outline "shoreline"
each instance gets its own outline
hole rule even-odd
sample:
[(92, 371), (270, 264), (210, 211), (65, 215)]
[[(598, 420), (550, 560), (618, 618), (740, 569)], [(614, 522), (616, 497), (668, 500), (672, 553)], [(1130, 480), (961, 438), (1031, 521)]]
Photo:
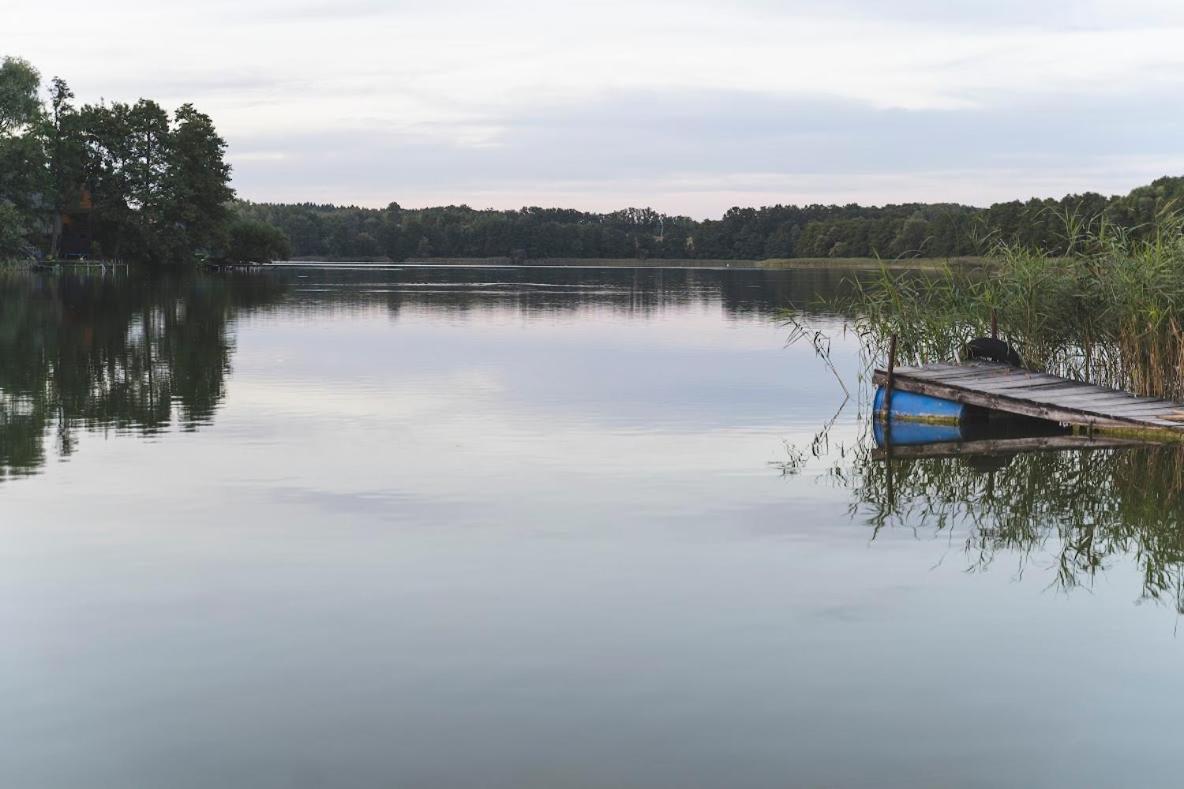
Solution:
[(894, 269), (934, 269), (949, 265), (961, 267), (981, 267), (991, 264), (989, 257), (967, 257), (949, 258), (914, 258), (893, 260), (873, 258), (801, 258), (750, 260), (712, 259), (658, 259), (545, 258), (518, 260), (506, 257), (484, 258), (426, 258), (396, 262), (385, 259), (358, 260), (297, 258), (271, 263), (275, 266), (290, 265), (294, 266), (323, 264), (329, 266), (401, 266), (555, 268), (653, 268), (727, 270), (859, 269), (876, 270), (884, 266)]
[[(992, 259), (985, 257), (962, 256), (953, 258), (918, 258), (896, 259), (861, 258), (799, 258), (752, 260), (732, 259), (660, 259), (542, 258), (517, 261), (508, 257), (478, 258), (426, 258), (396, 262), (386, 259), (349, 259), (295, 258), (263, 264), (255, 264), (255, 268), (315, 266), (336, 267), (356, 266), (361, 267), (574, 268), (698, 269), (707, 270), (799, 270), (810, 269), (877, 270), (883, 267), (896, 270), (934, 270), (948, 265), (958, 268), (979, 268), (991, 265)], [(155, 268), (141, 264), (93, 260), (83, 261), (54, 261), (0, 260), (0, 269), (108, 269), (118, 267)], [(159, 267), (163, 269), (189, 268), (183, 265)]]

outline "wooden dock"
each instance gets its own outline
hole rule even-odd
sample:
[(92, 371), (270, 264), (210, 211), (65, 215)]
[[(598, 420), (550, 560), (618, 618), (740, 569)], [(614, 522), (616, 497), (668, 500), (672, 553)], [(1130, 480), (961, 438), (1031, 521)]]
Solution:
[[(1135, 396), (1129, 393), (1014, 367), (1003, 363), (977, 361), (960, 364), (932, 364), (919, 367), (897, 367), (892, 370), (890, 387), (895, 391), (912, 392), (994, 411), (1041, 419), (1087, 429), (1169, 432), (1184, 435), (1184, 404), (1157, 398)], [(874, 381), (877, 385), (889, 385), (889, 374), (883, 370), (875, 370)]]

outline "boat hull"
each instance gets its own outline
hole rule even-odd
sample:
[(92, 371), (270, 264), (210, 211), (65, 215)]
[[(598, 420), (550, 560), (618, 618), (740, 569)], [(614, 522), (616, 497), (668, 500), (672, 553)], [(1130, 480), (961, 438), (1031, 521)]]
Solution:
[[(889, 402), (890, 410), (887, 416), (890, 422), (900, 421), (917, 422), (942, 425), (957, 425), (967, 420), (970, 410), (968, 406), (953, 401), (912, 392), (894, 390)], [(886, 387), (880, 386), (876, 391), (873, 407), (877, 419), (884, 420), (884, 402), (886, 395)]]

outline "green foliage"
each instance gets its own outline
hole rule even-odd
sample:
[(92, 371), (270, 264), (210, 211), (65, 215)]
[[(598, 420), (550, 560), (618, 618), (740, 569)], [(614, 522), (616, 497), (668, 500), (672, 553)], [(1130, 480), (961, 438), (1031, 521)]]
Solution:
[(29, 238), (37, 224), (37, 196), (44, 188), (42, 163), (43, 153), (32, 131), (41, 121), (42, 109), (37, 93), (40, 82), (39, 73), (26, 61), (6, 57), (0, 63), (0, 259), (26, 256)]
[(86, 164), (86, 151), (79, 114), (72, 103), (74, 95), (64, 80), (56, 77), (51, 81), (50, 98), (50, 109), (37, 131), (40, 137), (47, 167), (44, 193), (50, 212), (50, 237), (48, 255), (52, 258), (59, 257), (64, 218), (67, 212), (81, 200)]
[(40, 83), (40, 75), (28, 62), (18, 58), (6, 57), (0, 63), (0, 137), (15, 134), (36, 122), (42, 110), (37, 94)]
[(1108, 198), (1091, 193), (1050, 200), (1002, 203), (983, 209), (951, 204), (909, 204), (878, 207), (809, 205), (730, 209), (721, 219), (698, 221), (639, 208), (602, 214), (563, 209), (524, 208), (517, 211), (478, 210), (462, 205), (407, 210), (394, 203), (384, 209), (308, 204), (235, 204), (239, 215), (275, 224), (289, 236), (296, 257), (332, 259), (503, 258), (734, 259), (883, 257), (890, 258), (979, 256), (1003, 244), (1020, 246), (1053, 256), (1079, 253), (1073, 245), (1087, 234), (1099, 234), (1104, 227), (1121, 226), (1138, 238), (1153, 232), (1164, 206), (1175, 196), (1184, 196), (1184, 178), (1164, 178), (1125, 197)]
[(161, 219), (164, 226), (177, 229), (171, 236), (172, 243), (182, 251), (210, 248), (220, 236), (229, 216), (226, 205), (233, 197), (233, 190), (229, 187), (230, 167), (224, 160), (226, 143), (217, 133), (210, 118), (186, 103), (175, 112), (175, 124), (168, 141), (168, 166), (163, 180), (164, 202)]
[(10, 204), (0, 203), (0, 261), (25, 257), (28, 251), (25, 239), (25, 222), (19, 211)]
[[(50, 83), (48, 104), (42, 108), (37, 96), (39, 76), (26, 62), (8, 58), (0, 66), (0, 204), (13, 208), (5, 214), (5, 235), (11, 255), (13, 233), (21, 234), (21, 247), (32, 245), (51, 258), (63, 253), (90, 254), (97, 248), (109, 258), (155, 263), (185, 262), (212, 248), (223, 238), (233, 191), (229, 186), (230, 168), (225, 161), (226, 145), (209, 118), (187, 103), (171, 115), (155, 101), (74, 106), (74, 94), (64, 80), (55, 77)], [(68, 239), (74, 249), (62, 247)]]
[(274, 226), (257, 220), (239, 218), (231, 222), (227, 229), (227, 234), (225, 259), (236, 262), (269, 262), (290, 257), (292, 247), (283, 232)]
[(992, 310), (996, 313), (1001, 334), (1033, 369), (1149, 395), (1184, 400), (1184, 226), (1179, 215), (1170, 213), (1157, 216), (1153, 225), (1127, 230), (1100, 223), (1096, 232), (1084, 232), (1074, 218), (1068, 217), (1067, 244), (1079, 254), (1052, 258), (1039, 249), (1001, 244), (988, 271), (946, 266), (935, 273), (894, 272), (885, 267), (871, 283), (854, 283), (854, 292), (842, 305), (863, 341), (867, 363), (884, 359), (890, 336), (898, 336), (897, 362), (904, 365), (956, 359), (967, 340), (988, 334)]

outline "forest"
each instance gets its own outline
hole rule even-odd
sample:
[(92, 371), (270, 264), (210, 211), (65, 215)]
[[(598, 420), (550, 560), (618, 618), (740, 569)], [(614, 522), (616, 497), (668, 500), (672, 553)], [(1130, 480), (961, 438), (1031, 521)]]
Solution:
[(47, 86), (48, 99), (43, 100), (41, 75), (25, 60), (9, 57), (0, 61), (0, 259), (100, 258), (157, 264), (182, 263), (209, 257), (245, 260), (288, 256), (286, 241), (275, 228), (251, 223), (232, 210), (234, 193), (230, 185), (230, 168), (225, 159), (226, 145), (209, 117), (188, 103), (170, 113), (153, 100), (76, 105), (74, 93), (64, 79), (54, 77)]
[(731, 208), (719, 219), (698, 220), (635, 207), (603, 214), (556, 208), (529, 207), (518, 210), (478, 210), (465, 205), (411, 209), (393, 203), (382, 209), (348, 206), (236, 202), (234, 209), (243, 218), (279, 227), (290, 242), (293, 256), (308, 259), (351, 260), (450, 258), (562, 259), (567, 258), (741, 260), (868, 257), (899, 258), (989, 255), (999, 244), (1017, 245), (1053, 256), (1076, 253), (1075, 244), (1108, 226), (1136, 236), (1149, 234), (1166, 217), (1175, 212), (1184, 196), (1184, 177), (1163, 177), (1124, 196), (1091, 193), (999, 203), (983, 208), (954, 204), (906, 204), (871, 207), (856, 205), (778, 205), (759, 208)]
[(884, 205), (783, 205), (731, 208), (719, 219), (699, 220), (636, 207), (601, 214), (565, 208), (477, 209), (464, 205), (407, 209), (394, 202), (383, 208), (333, 205), (258, 203), (235, 199), (226, 145), (209, 116), (186, 103), (171, 113), (152, 100), (76, 105), (70, 85), (56, 76), (43, 87), (40, 73), (26, 61), (11, 57), (0, 60), (0, 260), (90, 258), (166, 265), (204, 260), (259, 261), (289, 258), (335, 260), (395, 260), (447, 258), (757, 260), (803, 258), (943, 258), (992, 254), (1001, 245), (1020, 246), (1052, 257), (1078, 253), (1079, 239), (1104, 236), (1111, 228), (1135, 238), (1152, 234), (1161, 221), (1175, 214), (1184, 195), (1184, 177), (1164, 177), (1120, 197), (1090, 193), (998, 203), (985, 208), (949, 203)]

